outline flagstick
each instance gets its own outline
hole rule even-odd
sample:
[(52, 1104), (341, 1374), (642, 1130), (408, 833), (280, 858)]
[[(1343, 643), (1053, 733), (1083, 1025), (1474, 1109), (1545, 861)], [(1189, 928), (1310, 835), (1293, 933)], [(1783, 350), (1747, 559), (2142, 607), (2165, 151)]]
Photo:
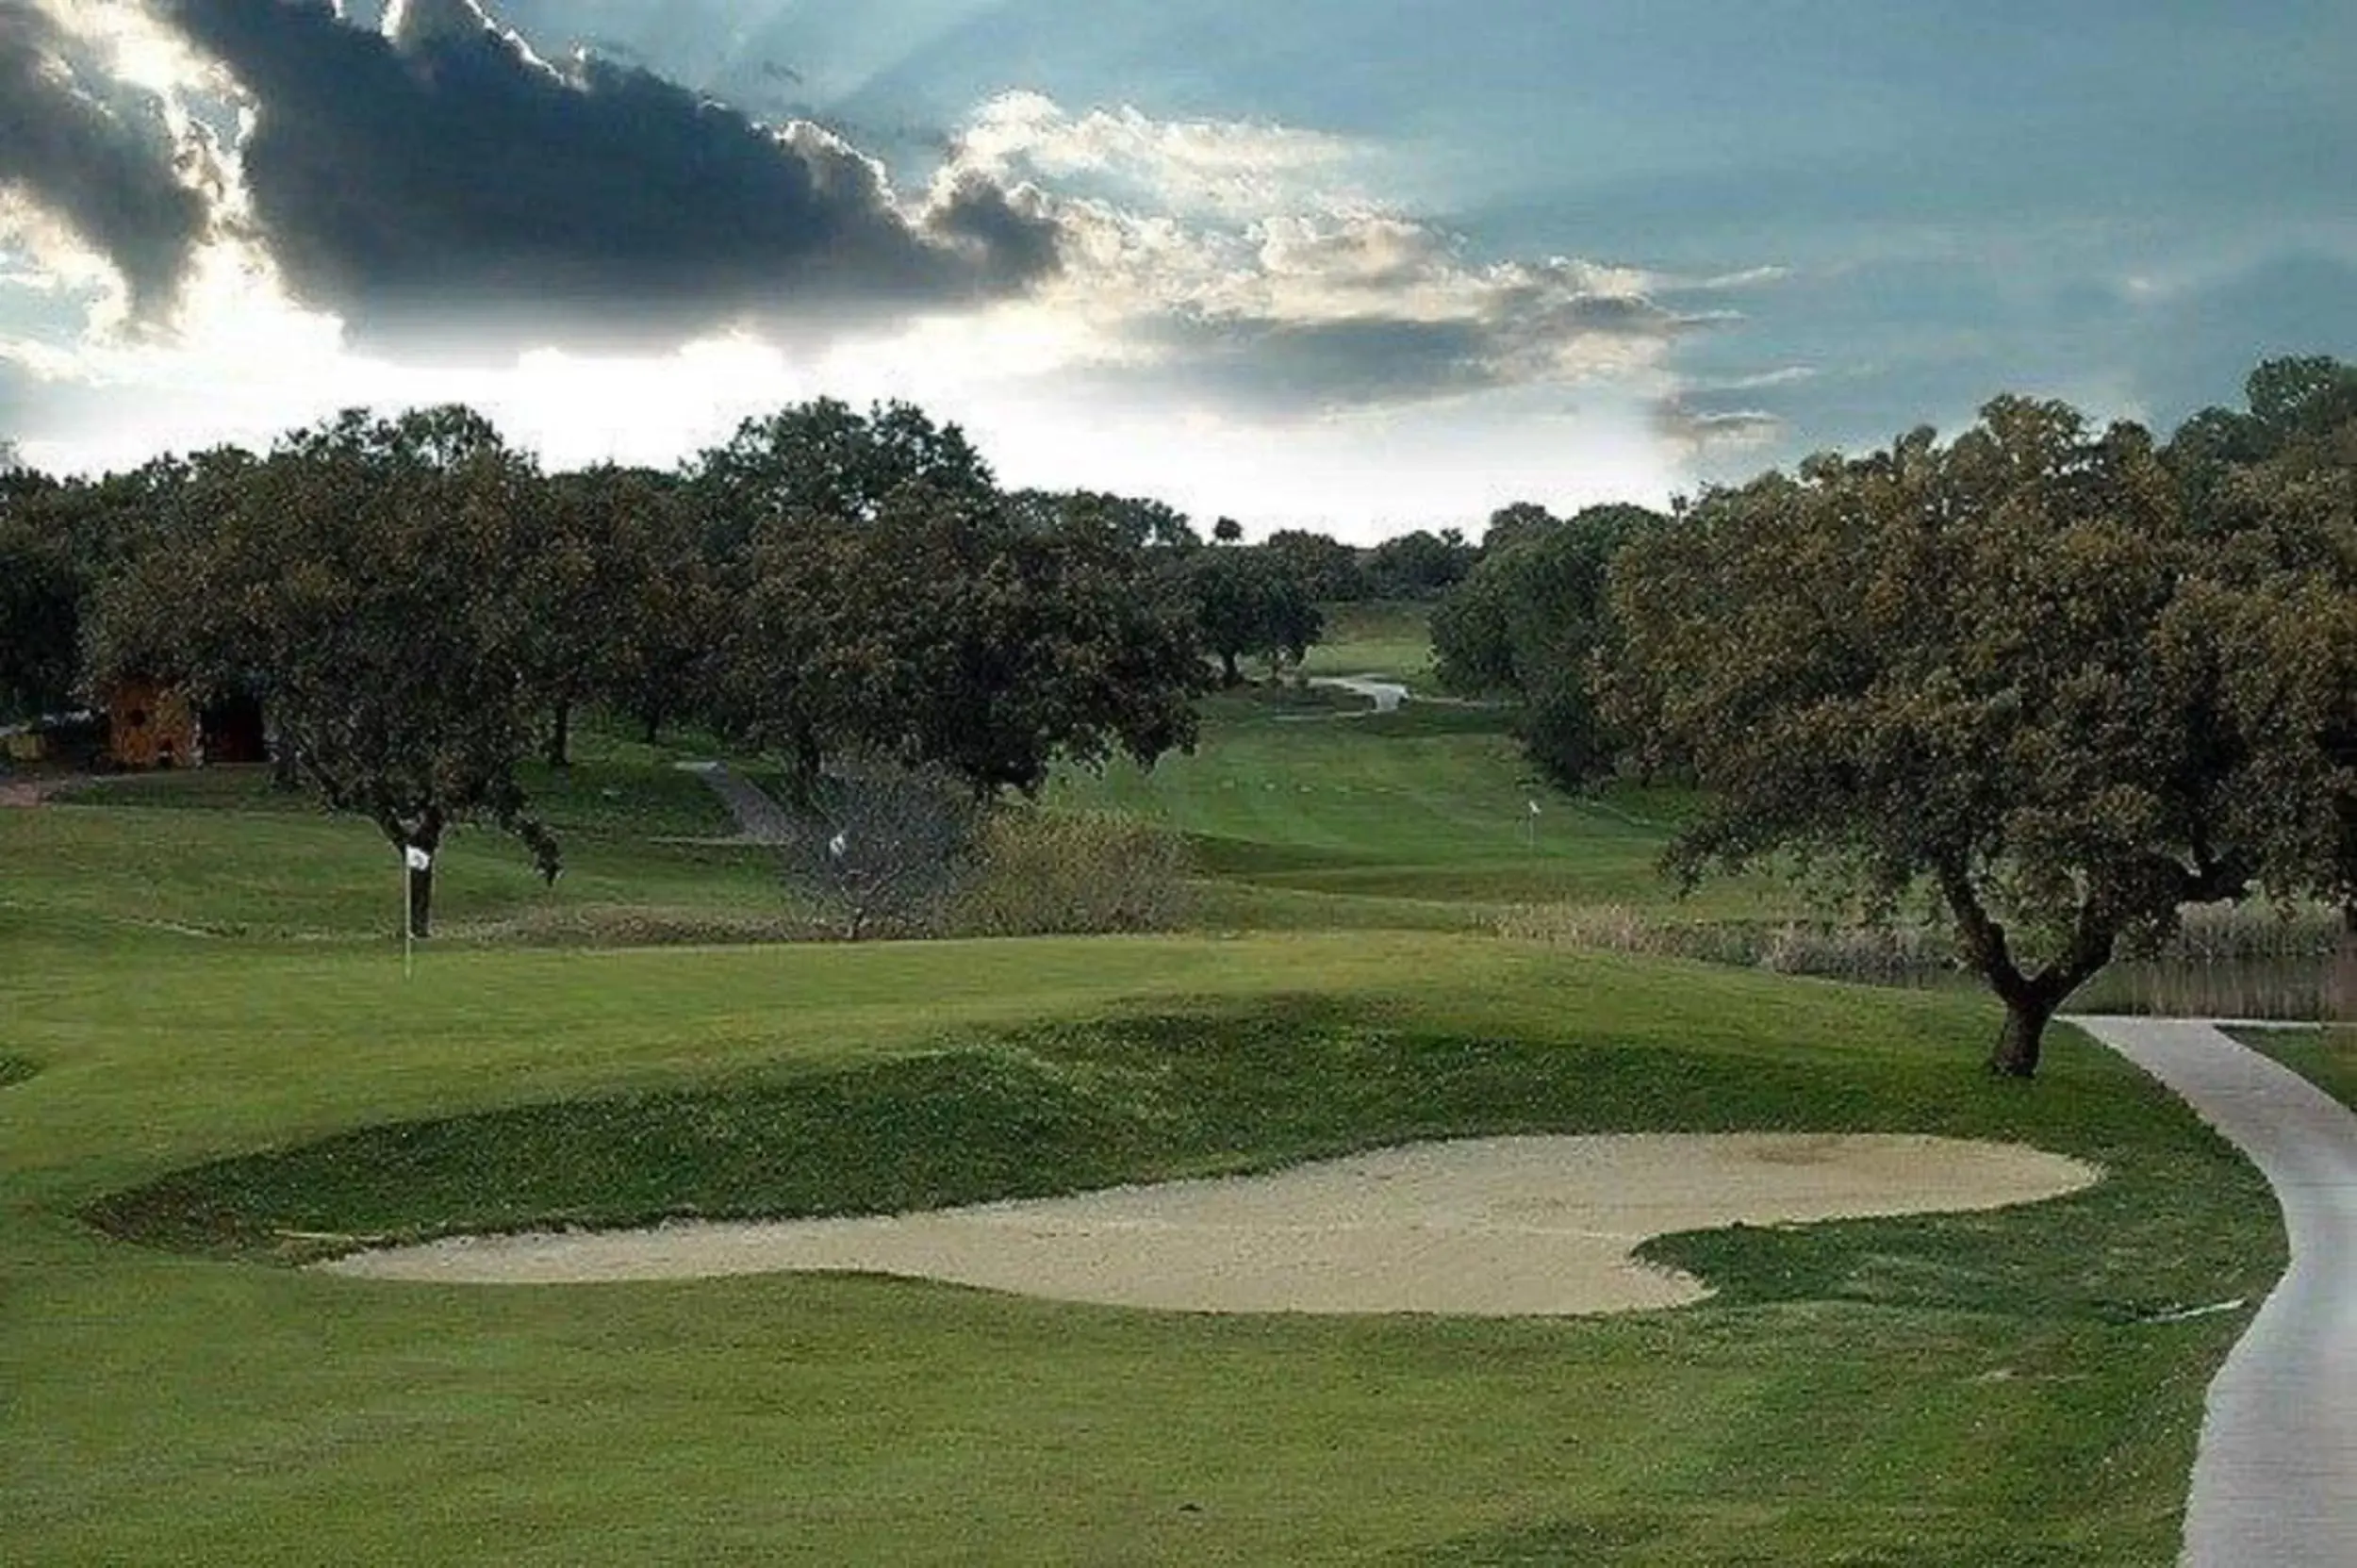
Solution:
[(402, 890), (404, 934), (404, 982), (414, 978), (414, 883), (415, 868), (410, 861), (407, 847), (404, 845), (403, 855), (404, 877)]

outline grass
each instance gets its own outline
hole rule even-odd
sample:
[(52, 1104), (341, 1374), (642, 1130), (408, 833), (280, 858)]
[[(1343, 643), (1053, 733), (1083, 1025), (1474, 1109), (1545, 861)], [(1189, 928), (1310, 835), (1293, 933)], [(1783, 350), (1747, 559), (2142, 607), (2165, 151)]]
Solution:
[(1375, 675), (1396, 680), (1420, 692), (1431, 689), (1430, 603), (1412, 602), (1360, 602), (1324, 604), (1325, 627), (1322, 640), (1309, 651), (1302, 670), (1310, 676)]
[[(2104, 1052), (2065, 1040), (2038, 1089), (1994, 1090), (1970, 1073), (1986, 1019), (1957, 1000), (1399, 933), (651, 952), (437, 954), (412, 987), (356, 950), (105, 962), (10, 982), (10, 1019), (44, 1073), (0, 1097), (0, 1213), (12, 1549), (41, 1562), (213, 1555), (220, 1560), (642, 1560), (682, 1554), (751, 1560), (1511, 1561), (1532, 1543), (1609, 1541), (1624, 1562), (2152, 1562), (2167, 1556), (2205, 1377), (2239, 1325), (2143, 1321), (2168, 1304), (2253, 1292), (2271, 1272), (2265, 1193), (2187, 1114)], [(2019, 1213), (1724, 1234), (1656, 1244), (1722, 1288), (1716, 1302), (1673, 1314), (1562, 1323), (1168, 1317), (875, 1280), (790, 1278), (556, 1291), (390, 1287), (254, 1266), (285, 1229), (405, 1231), (670, 1213), (832, 1210), (1271, 1163), (1409, 1135), (1556, 1127), (1904, 1127), (2013, 1136), (2104, 1161), (2115, 1176), (2087, 1194)], [(94, 1204), (153, 1245), (104, 1241), (74, 1218)]]
[(2260, 1050), (2297, 1072), (2344, 1104), (2357, 1110), (2357, 1029), (2339, 1027), (2323, 1029), (2300, 1028), (2237, 1028), (2227, 1031), (2238, 1041)]
[[(1658, 868), (1667, 815), (1686, 808), (1680, 798), (1626, 788), (1596, 801), (1562, 795), (1533, 776), (1497, 712), (1414, 705), (1392, 716), (1302, 716), (1256, 692), (1219, 697), (1207, 705), (1207, 741), (1195, 755), (1167, 758), (1149, 773), (1124, 763), (1060, 781), (1049, 798), (1059, 803), (1128, 813), (1187, 835), (1206, 870), (1231, 887), (1330, 900), (1341, 923), (1358, 900), (1438, 901), (1495, 911), (1530, 902), (1631, 903), (1668, 909), (1675, 901)], [(1773, 908), (1781, 895), (1760, 883), (1718, 883), (1674, 909), (1684, 918)]]
[[(1055, 801), (1127, 812), (1186, 837), (1201, 872), (1195, 931), (1158, 936), (822, 947), (759, 945), (794, 923), (761, 852), (695, 841), (727, 830), (673, 752), (585, 729), (578, 767), (533, 780), (569, 859), (552, 890), (497, 836), (460, 834), (437, 879), (443, 932), (407, 982), (391, 942), (398, 878), (375, 831), (275, 795), (251, 771), (114, 782), (73, 803), (0, 814), (0, 1491), (11, 1561), (428, 1561), (2145, 1564), (2171, 1560), (2203, 1392), (2244, 1314), (2160, 1322), (2167, 1308), (2263, 1294), (2283, 1258), (2274, 1207), (2252, 1171), (2143, 1075), (2064, 1030), (2036, 1087), (1989, 1083), (1975, 1071), (1994, 1014), (1974, 996), (1875, 990), (1493, 935), (1514, 905), (1617, 902), (1650, 923), (1781, 919), (1785, 894), (1738, 883), (1674, 904), (1652, 867), (1690, 798), (1628, 785), (1579, 802), (1538, 790), (1492, 711), (1418, 704), (1381, 719), (1329, 699), (1251, 690), (1216, 700), (1197, 756), (1059, 783)], [(1716, 1285), (1711, 1302), (1672, 1312), (1566, 1321), (1217, 1317), (1070, 1306), (882, 1279), (786, 1277), (550, 1290), (387, 1285), (280, 1266), (349, 1239), (699, 1214), (846, 1213), (1280, 1164), (1408, 1138), (1496, 1131), (1745, 1128), (1907, 1130), (2019, 1139), (2102, 1163), (2109, 1179), (2079, 1196), (2013, 1212), (1668, 1236), (1647, 1251)], [(1420, 606), (1338, 615), (1319, 668), (1426, 679)]]

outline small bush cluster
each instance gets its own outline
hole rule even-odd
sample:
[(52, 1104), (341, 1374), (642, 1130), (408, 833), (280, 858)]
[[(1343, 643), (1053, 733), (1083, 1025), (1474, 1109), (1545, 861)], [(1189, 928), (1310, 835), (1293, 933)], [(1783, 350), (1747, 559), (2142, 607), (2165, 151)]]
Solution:
[(983, 827), (967, 883), (945, 913), (946, 934), (994, 936), (1083, 934), (1169, 930), (1183, 924), (1190, 909), (1189, 863), (1182, 842), (1136, 821), (1113, 816), (1009, 808), (993, 814)]

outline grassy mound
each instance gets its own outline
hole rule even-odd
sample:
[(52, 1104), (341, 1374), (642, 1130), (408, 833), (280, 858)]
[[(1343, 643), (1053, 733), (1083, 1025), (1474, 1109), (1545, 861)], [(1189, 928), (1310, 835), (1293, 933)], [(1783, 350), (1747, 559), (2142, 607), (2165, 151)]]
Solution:
[(1530, 1038), (1470, 1037), (1399, 1027), (1306, 1002), (1034, 1028), (834, 1072), (547, 1104), (360, 1129), (306, 1146), (210, 1163), (106, 1198), (88, 1212), (105, 1230), (155, 1245), (251, 1257), (307, 1258), (368, 1243), (558, 1226), (616, 1227), (676, 1217), (749, 1218), (891, 1213), (1196, 1175), (1259, 1170), (1402, 1141), (1509, 1132), (1775, 1129), (1929, 1131), (2024, 1141), (2103, 1162), (2115, 1175), (2095, 1191), (2031, 1212), (1719, 1232), (1657, 1242), (1656, 1254), (1705, 1274), (1739, 1300), (1858, 1298), (2007, 1313), (2128, 1318), (2174, 1307), (2237, 1264), (2243, 1250), (2204, 1230), (2210, 1204), (2175, 1196), (2223, 1184), (2261, 1202), (2248, 1170), (2138, 1103), (2125, 1070), (2087, 1065), (2116, 1084), (2096, 1100), (1999, 1093), (1940, 1105), (1898, 1060), (1845, 1084), (1812, 1064)]

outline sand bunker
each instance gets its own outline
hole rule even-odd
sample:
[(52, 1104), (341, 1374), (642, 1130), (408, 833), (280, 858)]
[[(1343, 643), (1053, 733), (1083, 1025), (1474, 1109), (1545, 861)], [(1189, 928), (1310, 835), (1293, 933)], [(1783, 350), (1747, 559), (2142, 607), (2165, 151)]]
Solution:
[(1645, 1238), (1673, 1231), (1860, 1216), (1988, 1209), (2057, 1196), (2092, 1183), (2097, 1167), (2027, 1147), (1919, 1136), (1741, 1134), (1487, 1138), (1392, 1148), (1254, 1178), (1195, 1180), (896, 1216), (766, 1223), (675, 1223), (642, 1231), (482, 1236), (354, 1255), (321, 1266), (341, 1275), (441, 1282), (567, 1283), (690, 1278), (783, 1271), (852, 1271), (918, 1277), (1056, 1299), (1171, 1310), (1231, 1312), (1573, 1314), (1678, 1306), (1708, 1294), (1693, 1277), (1640, 1264), (1630, 1254)]

